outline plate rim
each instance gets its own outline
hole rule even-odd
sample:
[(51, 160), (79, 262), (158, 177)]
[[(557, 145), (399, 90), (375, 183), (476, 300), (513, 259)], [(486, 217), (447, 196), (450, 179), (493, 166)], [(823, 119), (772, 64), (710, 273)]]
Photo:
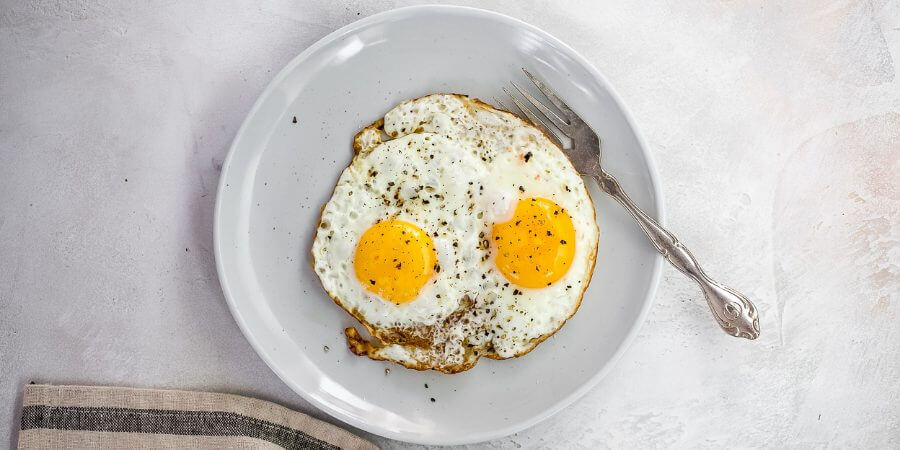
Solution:
[(658, 253), (654, 257), (651, 278), (640, 312), (620, 345), (599, 371), (571, 393), (531, 418), (493, 430), (468, 435), (455, 439), (435, 439), (425, 435), (410, 436), (361, 420), (311, 394), (295, 383), (277, 367), (262, 343), (258, 341), (241, 313), (229, 287), (223, 260), (222, 223), (221, 213), (223, 197), (231, 161), (236, 153), (237, 147), (251, 121), (261, 107), (292, 70), (321, 48), (373, 23), (383, 22), (402, 13), (461, 12), (500, 21), (529, 30), (544, 37), (565, 51), (606, 89), (610, 97), (620, 109), (626, 122), (632, 130), (646, 164), (658, 222), (665, 226), (666, 216), (664, 196), (655, 162), (646, 141), (636, 125), (632, 114), (608, 80), (594, 65), (569, 45), (542, 29), (516, 18), (495, 11), (472, 7), (453, 5), (413, 5), (379, 12), (343, 26), (327, 34), (295, 56), (281, 69), (260, 94), (246, 115), (234, 137), (224, 160), (217, 188), (214, 212), (213, 235), (214, 252), (217, 276), (228, 307), (242, 333), (256, 353), (277, 376), (293, 391), (319, 410), (348, 425), (383, 437), (422, 445), (459, 445), (479, 443), (507, 436), (529, 428), (551, 417), (581, 398), (598, 384), (613, 368), (632, 344), (646, 320), (655, 298), (662, 274), (662, 257)]

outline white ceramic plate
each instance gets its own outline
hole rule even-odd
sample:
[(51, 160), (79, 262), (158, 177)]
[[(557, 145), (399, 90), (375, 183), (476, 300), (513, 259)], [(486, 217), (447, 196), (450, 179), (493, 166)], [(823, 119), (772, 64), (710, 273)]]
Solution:
[(569, 47), (539, 29), (503, 15), (469, 8), (428, 6), (404, 8), (372, 16), (335, 31), (299, 55), (282, 70), (263, 93), (238, 132), (223, 169), (218, 192), (215, 222), (215, 249), (219, 277), (231, 311), (253, 347), (282, 380), (311, 403), (348, 424), (387, 437), (418, 443), (455, 444), (478, 442), (511, 434), (534, 424), (573, 402), (599, 381), (632, 340), (649, 307), (659, 277), (661, 261), (624, 210), (590, 184), (602, 233), (594, 277), (578, 313), (554, 336), (525, 357), (506, 361), (481, 360), (473, 370), (455, 375), (415, 371), (353, 355), (347, 350), (341, 330), (356, 323), (326, 296), (311, 268), (309, 252), (321, 205), (326, 202), (341, 171), (350, 162), (352, 136), (400, 101), (436, 92), (464, 93), (492, 102), (508, 79), (527, 83), (519, 69), (525, 66), (549, 82), (602, 137), (605, 163), (639, 204), (659, 218), (663, 209), (651, 160), (622, 103), (599, 72)]

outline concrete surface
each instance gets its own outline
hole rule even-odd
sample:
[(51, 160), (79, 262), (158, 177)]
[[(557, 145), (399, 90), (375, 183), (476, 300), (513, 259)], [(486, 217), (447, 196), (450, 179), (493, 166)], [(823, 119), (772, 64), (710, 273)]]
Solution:
[[(716, 277), (752, 296), (762, 312), (762, 337), (755, 343), (729, 338), (716, 328), (693, 283), (668, 268), (652, 312), (634, 346), (601, 385), (564, 412), (530, 430), (484, 445), (497, 448), (796, 447), (900, 448), (900, 282), (900, 88), (895, 61), (900, 55), (900, 1), (690, 1), (646, 5), (642, 2), (470, 2), (523, 19), (570, 43), (603, 71), (625, 99), (652, 148), (666, 191), (670, 225)], [(15, 443), (17, 401), (26, 382), (107, 384), (215, 390), (261, 397), (325, 418), (288, 389), (252, 351), (229, 314), (217, 282), (211, 246), (214, 196), (219, 167), (237, 127), (264, 86), (288, 60), (330, 31), (357, 19), (407, 2), (254, 2), (212, 1), (139, 3), (72, 0), (0, 1), (0, 446)], [(373, 437), (384, 448), (406, 445)]]

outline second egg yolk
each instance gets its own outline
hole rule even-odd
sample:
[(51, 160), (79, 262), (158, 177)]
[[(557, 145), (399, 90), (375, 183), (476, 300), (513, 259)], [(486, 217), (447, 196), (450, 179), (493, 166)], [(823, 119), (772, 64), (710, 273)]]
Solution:
[(430, 236), (414, 224), (404, 221), (391, 219), (378, 222), (363, 234), (357, 246), (354, 258), (355, 273), (360, 283), (368, 290), (386, 300), (398, 304), (413, 300), (429, 280), (435, 270), (437, 259), (433, 241)]
[(562, 277), (568, 269), (574, 257), (575, 249), (575, 229), (571, 218), (567, 212), (553, 201), (542, 198), (529, 198), (520, 200), (510, 221), (493, 225), (491, 238), (496, 248), (495, 263), (500, 272), (511, 282), (521, 287), (530, 288), (540, 288), (548, 286)]

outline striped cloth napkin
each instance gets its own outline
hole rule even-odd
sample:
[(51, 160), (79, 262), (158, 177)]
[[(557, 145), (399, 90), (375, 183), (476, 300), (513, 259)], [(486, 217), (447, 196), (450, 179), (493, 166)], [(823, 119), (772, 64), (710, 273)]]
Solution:
[(136, 449), (179, 448), (206, 449), (377, 449), (373, 444), (335, 426), (269, 402), (233, 395), (214, 393), (107, 387), (25, 385), (18, 445), (21, 449), (94, 448)]

